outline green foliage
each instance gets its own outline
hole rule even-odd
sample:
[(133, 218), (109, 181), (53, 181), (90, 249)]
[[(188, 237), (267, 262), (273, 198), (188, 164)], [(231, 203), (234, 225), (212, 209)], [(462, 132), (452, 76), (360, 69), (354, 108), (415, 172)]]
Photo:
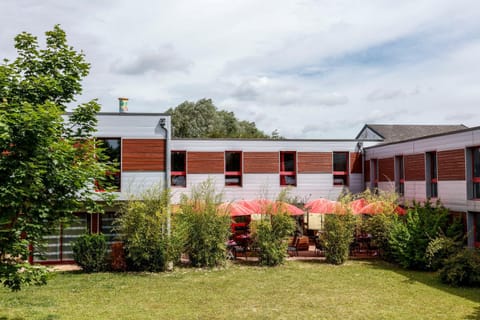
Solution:
[(356, 219), (352, 214), (348, 213), (346, 214), (332, 214), (326, 215), (324, 224), (325, 230), (323, 237), (325, 250), (326, 262), (334, 264), (343, 264), (348, 259), (350, 247), (354, 239), (354, 235), (356, 223)]
[(465, 248), (456, 254), (446, 259), (443, 267), (440, 272), (440, 278), (442, 282), (457, 286), (476, 286), (480, 287), (480, 250), (478, 249)]
[[(36, 37), (26, 33), (19, 34), (15, 39), (15, 47), (19, 56), (13, 61), (5, 60), (0, 69), (0, 265), (7, 264), (9, 268), (12, 262), (7, 259), (12, 255), (19, 264), (27, 258), (25, 254), (18, 255), (16, 249), (22, 236), (35, 247), (39, 247), (43, 236), (51, 233), (59, 220), (68, 221), (72, 216), (72, 212), (83, 210), (94, 212), (101, 212), (101, 203), (94, 200), (104, 200), (107, 204), (112, 198), (110, 193), (95, 194), (91, 181), (104, 179), (106, 170), (112, 171), (110, 167), (97, 161), (102, 151), (96, 150), (93, 135), (96, 125), (95, 116), (101, 108), (95, 100), (78, 106), (68, 120), (63, 118), (67, 104), (75, 102), (75, 96), (81, 93), (81, 80), (88, 74), (89, 64), (85, 62), (84, 55), (77, 52), (67, 44), (65, 32), (57, 25), (53, 30), (46, 32), (46, 48), (40, 50)], [(15, 274), (1, 268), (0, 281), (7, 285)], [(40, 275), (39, 284), (44, 282)], [(36, 281), (21, 282), (25, 284)]]
[(454, 238), (448, 237), (444, 235), (441, 235), (430, 241), (428, 245), (426, 250), (427, 266), (430, 270), (437, 270), (443, 267), (445, 260), (459, 252), (463, 247), (462, 241)]
[(224, 265), (226, 260), (226, 247), (225, 243), (228, 238), (230, 231), (230, 217), (217, 211), (218, 205), (221, 203), (222, 195), (215, 193), (215, 188), (211, 180), (208, 180), (192, 188), (190, 197), (183, 195), (180, 203), (181, 213), (178, 214), (182, 227), (182, 231), (185, 235), (185, 253), (188, 254), (191, 264), (196, 267), (212, 267)]
[(295, 231), (295, 220), (286, 213), (278, 213), (276, 214), (267, 214), (263, 215), (261, 220), (252, 222), (254, 225), (252, 229), (255, 230), (254, 236), (254, 245), (258, 250), (259, 260), (260, 264), (268, 266), (275, 266), (283, 263), (286, 257), (288, 244), (285, 239)]
[(434, 207), (430, 202), (426, 202), (422, 205), (416, 202), (413, 208), (409, 209), (404, 220), (396, 220), (392, 227), (389, 239), (389, 245), (392, 250), (392, 254), (396, 262), (405, 268), (418, 269), (424, 270), (429, 268), (426, 252), (428, 246), (431, 240), (441, 234), (445, 234), (448, 227), (448, 210), (442, 206), (438, 201)]
[[(171, 115), (171, 119), (173, 128), (173, 136), (184, 138), (268, 138), (268, 135), (257, 129), (254, 122), (241, 121), (236, 118), (233, 112), (229, 112), (224, 110), (218, 110), (211, 99), (202, 99), (196, 102), (192, 102), (186, 101), (174, 108), (170, 108), (166, 113)], [(278, 138), (278, 131), (274, 137)]]
[(106, 260), (107, 258), (107, 251), (108, 247), (104, 234), (82, 234), (73, 244), (73, 256), (75, 261), (84, 271), (88, 273), (93, 272), (98, 272), (105, 271), (107, 266)]
[(392, 253), (389, 242), (389, 238), (392, 231), (392, 228), (395, 222), (398, 218), (398, 216), (394, 214), (378, 214), (367, 218), (363, 221), (362, 226), (362, 230), (363, 232), (372, 236), (371, 245), (377, 249), (379, 253), (380, 257), (388, 261), (392, 260)]
[(170, 194), (169, 190), (162, 190), (158, 185), (147, 190), (141, 195), (139, 200), (131, 200), (127, 201), (120, 211), (120, 215), (116, 221), (116, 229), (124, 242), (128, 268), (133, 270), (150, 271), (154, 272), (167, 270), (169, 261), (178, 262), (180, 257), (181, 249), (181, 244), (180, 235), (177, 231), (175, 220), (171, 218), (169, 235), (169, 218)]

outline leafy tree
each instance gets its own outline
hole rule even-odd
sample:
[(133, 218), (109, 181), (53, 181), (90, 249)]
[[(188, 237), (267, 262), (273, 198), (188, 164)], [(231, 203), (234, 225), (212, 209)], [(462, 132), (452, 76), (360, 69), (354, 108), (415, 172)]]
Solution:
[(83, 53), (79, 53), (67, 44), (65, 33), (58, 25), (46, 33), (46, 49), (40, 49), (36, 37), (28, 33), (22, 33), (15, 37), (15, 47), (19, 56), (13, 61), (5, 59), (0, 68), (0, 270), (0, 282), (14, 290), (19, 290), (23, 284), (45, 284), (46, 275), (43, 269), (30, 266), (26, 261), (28, 257), (28, 243), (38, 248), (43, 236), (52, 232), (60, 221), (66, 222), (75, 211), (83, 210), (100, 212), (97, 200), (111, 200), (109, 193), (96, 194), (92, 186), (95, 179), (102, 182), (107, 179), (104, 172), (115, 170), (97, 159), (103, 159), (101, 148), (97, 148), (93, 135), (96, 127), (96, 114), (101, 108), (95, 100), (79, 105), (69, 117), (64, 119), (66, 108), (82, 90), (81, 81), (89, 72), (89, 64), (85, 61)]
[(171, 115), (173, 130), (173, 136), (183, 138), (269, 138), (269, 136), (257, 129), (254, 122), (240, 121), (235, 117), (234, 113), (223, 110), (218, 110), (211, 99), (202, 99), (196, 102), (192, 102), (186, 101), (174, 108), (170, 108), (166, 113)]

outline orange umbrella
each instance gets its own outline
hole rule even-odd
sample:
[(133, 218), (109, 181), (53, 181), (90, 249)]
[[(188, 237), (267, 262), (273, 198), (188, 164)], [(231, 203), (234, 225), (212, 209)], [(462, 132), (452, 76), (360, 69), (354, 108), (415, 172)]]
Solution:
[(405, 213), (405, 209), (402, 208), (392, 203), (387, 202), (383, 201), (375, 201), (363, 207), (359, 212), (359, 213), (364, 214), (371, 214), (392, 213), (396, 213), (400, 215), (406, 214)]
[(249, 209), (252, 213), (261, 214), (271, 213), (275, 214), (281, 212), (285, 212), (292, 215), (301, 215), (305, 212), (295, 206), (285, 202), (279, 201), (274, 201), (266, 199), (255, 199), (251, 200), (239, 200), (235, 202)]
[(343, 213), (345, 212), (345, 210), (339, 202), (330, 200), (324, 198), (320, 198), (308, 202), (305, 206), (305, 208), (309, 210), (310, 213), (326, 214)]

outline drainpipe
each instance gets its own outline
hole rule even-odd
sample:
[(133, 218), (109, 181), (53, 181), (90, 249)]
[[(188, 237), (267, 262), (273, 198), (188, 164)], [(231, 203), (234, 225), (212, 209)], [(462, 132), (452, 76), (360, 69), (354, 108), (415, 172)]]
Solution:
[[(170, 162), (171, 154), (170, 148), (171, 135), (170, 130), (168, 130), (170, 122), (170, 118), (160, 118), (159, 123), (160, 127), (165, 131), (165, 162), (166, 160), (165, 167), (165, 171), (164, 188), (170, 189), (171, 185), (170, 181), (171, 169), (171, 160)], [(167, 235), (169, 239), (171, 236), (171, 209), (169, 204), (167, 207)], [(173, 270), (173, 261), (167, 261), (167, 270)]]

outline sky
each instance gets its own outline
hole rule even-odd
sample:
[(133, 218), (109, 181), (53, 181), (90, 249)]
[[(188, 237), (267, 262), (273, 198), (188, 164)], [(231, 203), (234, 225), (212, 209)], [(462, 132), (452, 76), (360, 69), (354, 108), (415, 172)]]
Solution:
[(81, 103), (98, 97), (103, 112), (118, 112), (118, 97), (129, 97), (129, 112), (162, 112), (183, 102), (211, 98), (218, 108), (234, 112), (239, 119), (255, 122), (259, 129), (269, 134), (275, 129), (285, 138), (331, 139), (353, 139), (366, 123), (385, 124), (463, 124), (471, 127), (480, 126), (480, 1), (476, 0), (366, 0), (362, 1), (322, 0), (156, 0), (75, 1), (65, 0), (1, 0), (0, 5), (0, 58), (15, 58), (14, 36), (25, 31), (37, 36), (43, 47), (45, 33), (58, 23), (66, 31), (69, 44), (86, 55), (86, 59), (91, 65), (90, 75), (83, 81), (84, 91), (76, 100)]

